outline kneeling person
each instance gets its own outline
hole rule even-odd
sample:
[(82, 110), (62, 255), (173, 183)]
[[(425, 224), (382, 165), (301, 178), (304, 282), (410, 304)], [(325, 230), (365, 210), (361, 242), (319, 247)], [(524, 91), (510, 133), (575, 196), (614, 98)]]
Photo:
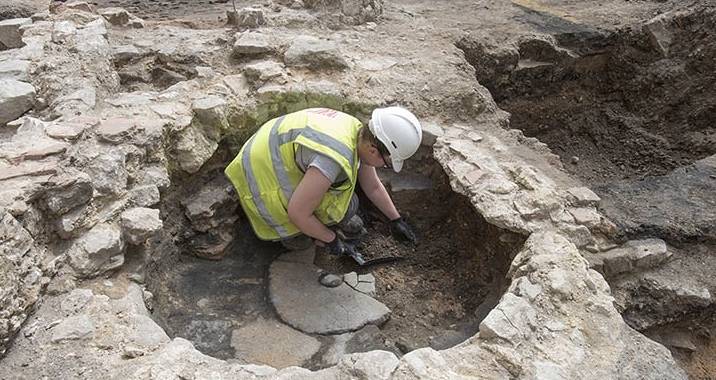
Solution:
[(345, 244), (342, 237), (327, 227), (336, 225), (348, 236), (360, 233), (362, 223), (356, 214), (358, 205), (355, 189), (358, 183), (368, 198), (390, 221), (391, 230), (396, 238), (416, 242), (415, 234), (400, 216), (389, 195), (377, 176), (376, 167), (387, 167), (399, 172), (402, 168), (403, 162), (414, 154), (420, 145), (422, 134), (419, 120), (410, 112), (400, 107), (376, 108), (366, 129), (357, 118), (338, 111), (322, 108), (307, 109), (279, 117), (264, 124), (244, 145), (238, 154), (224, 171), (236, 188), (243, 208), (257, 236), (262, 240), (281, 241), (291, 248), (304, 235), (324, 243), (330, 253), (337, 255), (350, 254), (351, 246)]

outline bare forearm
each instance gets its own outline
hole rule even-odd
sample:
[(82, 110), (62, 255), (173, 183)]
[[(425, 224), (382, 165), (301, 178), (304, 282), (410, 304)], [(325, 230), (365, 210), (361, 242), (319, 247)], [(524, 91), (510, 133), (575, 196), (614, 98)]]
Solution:
[(371, 189), (371, 191), (366, 193), (367, 196), (370, 200), (389, 220), (399, 219), (400, 215), (395, 206), (387, 191), (383, 185), (380, 183)]
[(305, 234), (313, 238), (324, 242), (328, 242), (332, 241), (336, 234), (330, 230), (313, 215), (312, 215), (292, 218), (291, 221), (297, 227)]

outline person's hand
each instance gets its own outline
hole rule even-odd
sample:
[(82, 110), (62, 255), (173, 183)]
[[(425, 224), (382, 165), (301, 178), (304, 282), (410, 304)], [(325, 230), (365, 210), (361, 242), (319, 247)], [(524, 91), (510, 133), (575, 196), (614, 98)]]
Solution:
[(331, 242), (325, 243), (328, 253), (337, 256), (352, 256), (356, 254), (360, 255), (355, 246), (345, 241), (337, 235)]
[(408, 224), (402, 217), (400, 217), (389, 222), (391, 232), (393, 236), (397, 239), (403, 241), (407, 241), (416, 244), (417, 242), (417, 238), (411, 227)]

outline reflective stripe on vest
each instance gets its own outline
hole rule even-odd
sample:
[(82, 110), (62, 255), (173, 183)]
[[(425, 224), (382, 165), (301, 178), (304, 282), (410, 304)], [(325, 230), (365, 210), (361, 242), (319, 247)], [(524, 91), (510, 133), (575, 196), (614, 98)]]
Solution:
[(309, 109), (290, 114), (267, 122), (249, 140), (225, 171), (227, 175), (237, 189), (242, 206), (258, 237), (265, 240), (277, 240), (293, 236), (301, 232), (288, 219), (286, 208), (296, 186), (304, 175), (295, 163), (295, 145), (298, 144), (323, 154), (336, 161), (347, 174), (348, 181), (337, 188), (330, 188), (313, 214), (326, 225), (337, 223), (345, 214), (357, 181), (357, 135), (361, 125), (359, 121), (351, 116), (336, 111), (321, 109)]

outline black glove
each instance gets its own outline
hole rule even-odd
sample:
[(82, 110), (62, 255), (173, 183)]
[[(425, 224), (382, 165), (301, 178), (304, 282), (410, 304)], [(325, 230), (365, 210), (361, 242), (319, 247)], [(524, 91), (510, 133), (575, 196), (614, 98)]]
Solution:
[(410, 242), (414, 244), (417, 243), (417, 238), (411, 227), (407, 223), (402, 217), (397, 218), (397, 219), (390, 221), (389, 225), (392, 234), (396, 239)]
[(336, 235), (334, 239), (330, 242), (326, 243), (326, 247), (329, 253), (333, 255), (340, 256), (352, 256), (356, 254), (360, 255), (355, 246), (345, 241)]

